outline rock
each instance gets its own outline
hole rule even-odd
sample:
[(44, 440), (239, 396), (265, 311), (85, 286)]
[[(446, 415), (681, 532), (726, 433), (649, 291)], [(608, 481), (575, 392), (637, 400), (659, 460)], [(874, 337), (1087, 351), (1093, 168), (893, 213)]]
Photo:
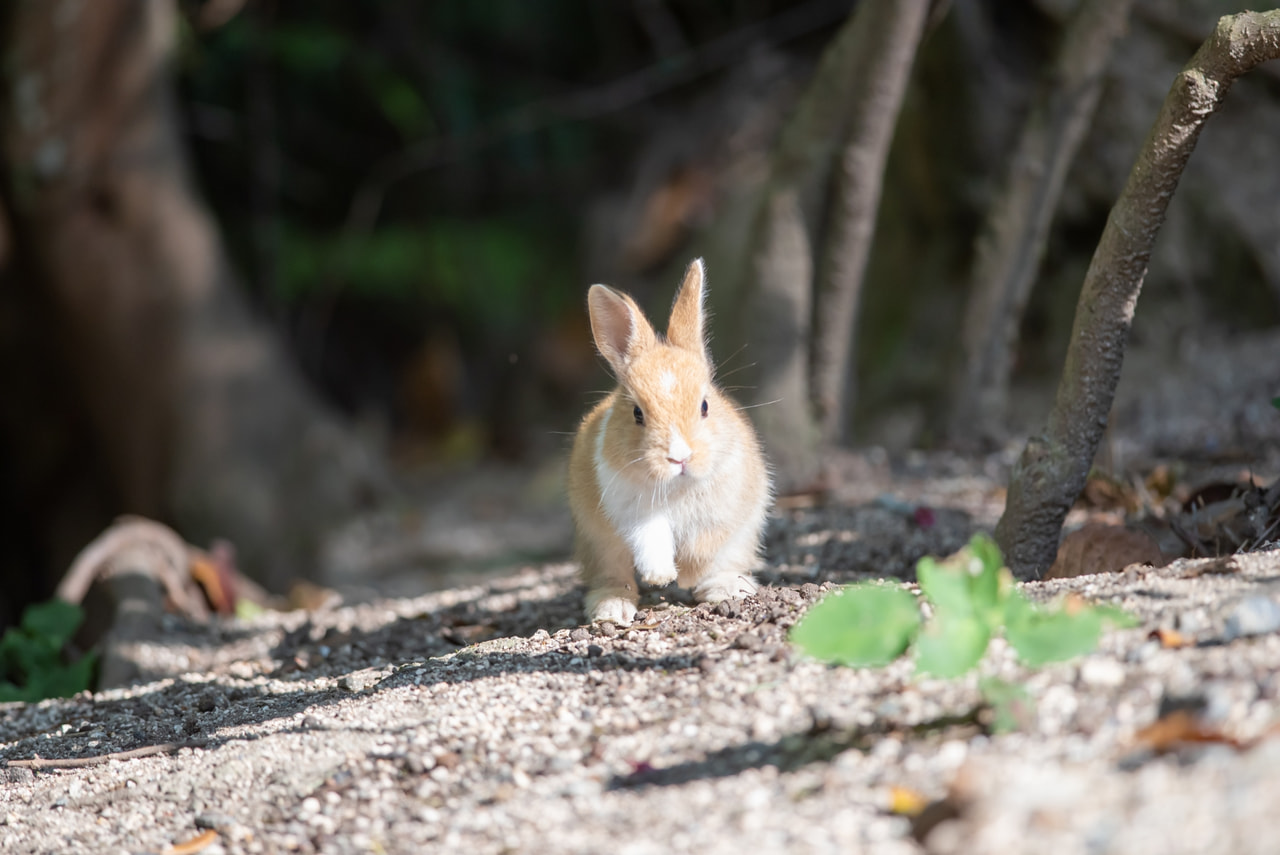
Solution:
[(1210, 622), (1207, 612), (1202, 608), (1197, 608), (1180, 613), (1176, 619), (1176, 627), (1182, 633), (1195, 636), (1209, 628)]
[(1270, 597), (1261, 595), (1252, 595), (1241, 600), (1228, 615), (1225, 623), (1224, 640), (1229, 642), (1238, 638), (1272, 633), (1280, 629), (1280, 604)]
[(1094, 658), (1087, 660), (1080, 668), (1080, 679), (1086, 685), (1098, 687), (1113, 687), (1120, 686), (1125, 680), (1125, 670), (1121, 663), (1111, 659)]

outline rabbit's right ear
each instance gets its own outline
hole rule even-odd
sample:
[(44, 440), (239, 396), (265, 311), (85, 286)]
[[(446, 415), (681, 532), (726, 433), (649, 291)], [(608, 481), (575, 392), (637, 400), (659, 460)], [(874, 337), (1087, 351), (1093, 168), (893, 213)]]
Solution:
[(656, 334), (636, 303), (628, 296), (603, 285), (597, 284), (589, 288), (588, 297), (589, 316), (594, 340), (599, 351), (620, 379), (625, 374), (630, 363), (637, 354), (656, 343)]

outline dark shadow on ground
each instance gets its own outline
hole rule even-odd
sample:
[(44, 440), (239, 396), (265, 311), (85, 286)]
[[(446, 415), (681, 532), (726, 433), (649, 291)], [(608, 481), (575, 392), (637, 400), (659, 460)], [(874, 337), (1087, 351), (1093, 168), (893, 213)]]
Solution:
[(959, 730), (970, 732), (985, 731), (985, 727), (978, 722), (984, 710), (976, 709), (966, 714), (939, 718), (908, 728), (899, 728), (886, 719), (866, 728), (836, 729), (817, 721), (807, 730), (787, 735), (773, 742), (753, 741), (712, 752), (702, 759), (659, 768), (642, 763), (628, 775), (615, 776), (607, 786), (612, 790), (657, 786), (676, 786), (700, 780), (734, 776), (749, 769), (772, 766), (783, 772), (791, 771), (816, 762), (825, 762), (850, 749), (864, 751), (890, 733), (901, 732), (919, 738), (953, 738)]
[[(511, 672), (657, 669), (670, 670), (698, 667), (694, 657), (651, 658), (616, 649), (590, 657), (562, 651), (535, 655), (502, 651), (484, 644), (467, 653), (477, 642), (571, 629), (579, 642), (615, 632), (609, 627), (582, 628), (582, 589), (567, 579), (551, 583), (551, 596), (528, 596), (533, 587), (549, 585), (547, 578), (529, 575), (496, 580), (454, 605), (393, 620), (374, 629), (341, 628), (321, 615), (309, 616), (281, 637), (264, 656), (273, 665), (265, 675), (276, 683), (305, 681), (378, 671), (357, 692), (372, 692), (416, 682), (457, 682)], [(818, 599), (822, 581), (844, 582), (871, 576), (913, 578), (916, 559), (927, 554), (948, 554), (965, 543), (974, 529), (967, 515), (955, 510), (933, 509), (933, 519), (924, 521), (873, 505), (820, 507), (788, 512), (788, 524), (771, 526), (766, 545), (767, 566), (758, 574), (766, 586), (758, 596), (715, 607), (693, 607), (689, 593), (670, 589), (645, 592), (641, 607), (677, 606), (658, 615), (676, 615), (662, 631), (677, 634), (714, 623), (725, 645), (777, 652), (785, 646), (785, 631), (803, 604)], [(278, 692), (257, 682), (258, 669), (239, 679), (222, 664), (220, 681), (178, 677), (158, 681), (155, 688), (135, 697), (114, 699), (101, 694), (48, 702), (38, 713), (17, 707), (0, 711), (0, 758), (92, 756), (204, 736), (227, 727), (255, 725), (333, 704), (352, 693), (351, 685)], [(152, 645), (209, 649), (246, 642), (256, 633), (281, 631), (231, 623), (192, 625), (165, 616), (160, 636), (146, 641)], [(459, 657), (440, 659), (459, 651), (488, 659), (488, 669), (459, 667)], [(512, 607), (496, 608), (484, 602), (493, 595), (507, 595), (517, 600)], [(744, 759), (752, 753), (744, 747), (737, 756)], [(68, 724), (67, 733), (49, 738)]]

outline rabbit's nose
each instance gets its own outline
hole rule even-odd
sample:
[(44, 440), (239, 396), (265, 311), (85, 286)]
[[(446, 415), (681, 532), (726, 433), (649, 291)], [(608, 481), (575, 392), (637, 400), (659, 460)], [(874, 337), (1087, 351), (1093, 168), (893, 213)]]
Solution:
[(686, 464), (692, 454), (692, 450), (684, 438), (677, 432), (673, 432), (671, 437), (666, 455), (668, 462), (675, 464)]

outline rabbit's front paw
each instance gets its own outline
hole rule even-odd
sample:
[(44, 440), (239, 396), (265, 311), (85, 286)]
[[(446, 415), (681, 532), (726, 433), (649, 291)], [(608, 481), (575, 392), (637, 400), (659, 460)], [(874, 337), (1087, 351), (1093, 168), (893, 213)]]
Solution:
[(665, 586), (676, 580), (678, 573), (674, 560), (675, 548), (671, 524), (665, 515), (657, 514), (636, 525), (628, 534), (627, 538), (634, 554), (636, 569), (641, 581), (652, 586)]
[(668, 559), (665, 564), (657, 562), (650, 566), (641, 566), (637, 568), (640, 580), (649, 585), (661, 587), (676, 581), (678, 574), (677, 567)]
[(591, 622), (612, 622), (621, 626), (631, 625), (637, 610), (636, 603), (627, 597), (615, 596), (604, 593), (600, 595), (589, 594), (587, 598), (587, 616)]
[(701, 602), (715, 603), (730, 599), (754, 595), (758, 589), (758, 585), (750, 575), (738, 574), (728, 574), (706, 579), (695, 588), (695, 598)]

